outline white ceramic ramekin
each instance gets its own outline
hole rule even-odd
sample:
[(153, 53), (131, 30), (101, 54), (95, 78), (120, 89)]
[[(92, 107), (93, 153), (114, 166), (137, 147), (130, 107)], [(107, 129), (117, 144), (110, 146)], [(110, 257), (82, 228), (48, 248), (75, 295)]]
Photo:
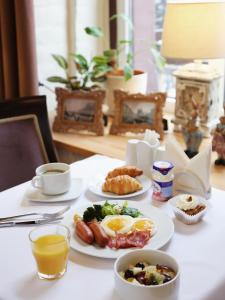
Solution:
[[(134, 250), (130, 252), (126, 253), (118, 258), (114, 264), (114, 268), (115, 288), (121, 299), (126, 300), (139, 300), (137, 299), (146, 300), (162, 300), (160, 299), (174, 300), (178, 299), (180, 274), (179, 267), (177, 261), (173, 257), (169, 255), (164, 252), (157, 250), (147, 250)], [(135, 264), (142, 261), (147, 261), (154, 265), (158, 264), (165, 265), (171, 268), (176, 272), (176, 276), (170, 281), (166, 283), (159, 285), (154, 286), (136, 285), (129, 282), (124, 279), (120, 276), (119, 272), (126, 270), (130, 264)]]

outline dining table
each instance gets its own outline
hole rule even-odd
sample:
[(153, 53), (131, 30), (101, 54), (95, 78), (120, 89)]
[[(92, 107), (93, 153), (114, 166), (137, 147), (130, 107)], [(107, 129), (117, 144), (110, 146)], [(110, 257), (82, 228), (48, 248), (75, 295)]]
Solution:
[[(111, 259), (89, 255), (70, 249), (67, 271), (62, 278), (50, 281), (38, 279), (37, 270), (29, 239), (29, 232), (38, 225), (30, 225), (28, 226), (20, 226), (0, 228), (0, 300), (12, 300), (16, 299), (27, 300), (52, 300), (72, 299), (83, 300), (116, 300), (120, 299), (114, 287), (114, 273), (113, 268), (115, 259)], [(148, 191), (129, 200), (138, 203), (156, 207), (169, 216), (174, 224), (174, 232), (172, 237), (160, 250), (164, 251), (176, 259), (180, 267), (180, 283), (179, 300), (225, 300), (225, 191), (212, 188), (211, 197), (208, 201), (208, 211), (198, 224), (187, 225), (178, 220), (174, 215), (172, 207), (169, 202), (158, 202), (152, 200), (152, 187)], [(35, 212), (52, 213), (70, 204), (70, 211), (65, 213), (65, 217), (72, 211), (76, 212), (79, 207), (92, 204), (105, 199), (94, 194), (88, 188), (90, 183), (100, 174), (104, 174), (116, 167), (124, 165), (124, 161), (100, 155), (95, 155), (71, 164), (71, 170), (72, 178), (82, 178), (82, 192), (78, 198), (61, 202), (35, 202), (28, 199), (25, 192), (32, 186), (30, 181), (4, 191), (0, 193), (0, 218), (21, 213)], [(71, 231), (71, 240), (75, 232)]]

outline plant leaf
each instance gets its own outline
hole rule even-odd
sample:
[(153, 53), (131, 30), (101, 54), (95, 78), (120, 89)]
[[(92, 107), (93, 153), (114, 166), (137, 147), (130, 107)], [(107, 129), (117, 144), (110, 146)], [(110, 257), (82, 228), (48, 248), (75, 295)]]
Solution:
[(76, 65), (76, 66), (79, 72), (82, 74), (87, 71), (88, 71), (89, 68), (88, 63), (86, 59), (83, 55), (79, 54), (72, 54), (70, 55), (74, 58)]
[(107, 64), (109, 60), (108, 57), (104, 56), (94, 56), (92, 59), (92, 60), (95, 64), (99, 64), (99, 65), (103, 64)]
[(106, 50), (103, 52), (104, 56), (111, 58), (116, 56), (116, 49), (108, 49), (110, 50)]
[(130, 29), (134, 30), (133, 29), (133, 24), (130, 18), (126, 14), (120, 13), (119, 14), (115, 14), (110, 17), (110, 21), (114, 20), (118, 18), (121, 18), (122, 19), (129, 25)]
[(130, 64), (131, 63), (133, 59), (133, 55), (130, 53), (128, 53), (126, 59), (127, 64)]
[(53, 59), (57, 62), (59, 66), (65, 70), (68, 68), (68, 64), (66, 60), (62, 55), (52, 54)]
[(93, 67), (92, 78), (96, 78), (101, 77), (107, 75), (105, 74), (112, 70), (112, 68), (110, 66), (106, 65), (96, 65)]
[(80, 81), (74, 81), (70, 83), (73, 90), (78, 89), (82, 86), (81, 85)]
[(124, 75), (125, 81), (126, 81), (132, 78), (133, 74), (133, 67), (132, 69), (131, 65), (127, 64), (124, 66), (123, 72), (124, 70)]
[(166, 63), (166, 59), (162, 56), (161, 55), (158, 49), (157, 48), (156, 44), (153, 44), (151, 48), (150, 49), (151, 53), (155, 63), (158, 70), (158, 71), (162, 72), (164, 70)]
[(94, 82), (102, 82), (106, 81), (107, 77), (106, 76), (103, 76), (99, 77), (91, 77), (91, 81)]
[(132, 44), (132, 41), (130, 40), (120, 40), (119, 43), (122, 44)]
[(67, 84), (70, 82), (68, 80), (62, 77), (58, 76), (50, 76), (52, 77), (48, 77), (47, 80), (47, 81), (57, 83)]
[(93, 36), (94, 37), (103, 37), (104, 34), (103, 33), (100, 27), (94, 26), (92, 27), (88, 27), (84, 28), (85, 32), (89, 35)]
[(102, 87), (100, 86), (102, 85), (94, 84), (90, 87), (93, 89), (99, 88), (98, 89)]
[(77, 76), (70, 76), (68, 77), (70, 80), (77, 79)]

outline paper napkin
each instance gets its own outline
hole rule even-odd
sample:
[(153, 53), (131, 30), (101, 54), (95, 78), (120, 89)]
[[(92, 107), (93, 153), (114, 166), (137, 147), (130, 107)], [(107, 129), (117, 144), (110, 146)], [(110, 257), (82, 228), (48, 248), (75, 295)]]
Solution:
[(194, 157), (191, 159), (189, 159), (178, 142), (172, 138), (167, 141), (165, 148), (165, 153), (164, 155), (165, 159), (173, 163), (174, 165), (174, 176), (175, 174), (174, 183), (174, 192), (181, 192), (199, 195), (206, 198), (209, 198), (211, 189), (210, 180), (210, 174), (211, 152), (211, 143), (206, 147)]
[(159, 146), (160, 146), (159, 137), (160, 137), (158, 133), (152, 130), (147, 129), (145, 132), (144, 139), (142, 140), (135, 140), (137, 139), (128, 140), (127, 148), (126, 153), (126, 164), (129, 165), (135, 165), (143, 170), (144, 175), (149, 176), (151, 176), (151, 171), (154, 160), (155, 162), (156, 156), (156, 152)]

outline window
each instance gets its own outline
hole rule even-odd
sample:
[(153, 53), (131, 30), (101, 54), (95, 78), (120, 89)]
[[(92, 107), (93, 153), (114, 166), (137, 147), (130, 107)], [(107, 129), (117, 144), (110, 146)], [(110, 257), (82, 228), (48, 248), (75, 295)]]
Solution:
[[(109, 22), (108, 17), (108, 0), (50, 0), (46, 1), (42, 0), (35, 0), (34, 3), (35, 23), (37, 52), (39, 82), (43, 83), (45, 87), (40, 87), (40, 94), (45, 94), (47, 97), (48, 110), (54, 114), (55, 112), (56, 103), (54, 89), (58, 84), (54, 84), (47, 81), (46, 79), (51, 76), (64, 76), (64, 71), (58, 67), (56, 63), (51, 56), (51, 54), (59, 54), (66, 57), (68, 54), (74, 52), (81, 53), (88, 59), (94, 55), (102, 53), (103, 49), (107, 49), (109, 40), (108, 35), (108, 26)], [(84, 29), (87, 26), (98, 26), (102, 28), (106, 38), (97, 40), (85, 34)], [(74, 67), (71, 63), (70, 70)]]
[[(172, 76), (173, 72), (178, 68), (179, 61), (168, 61), (166, 65), (163, 73), (159, 75), (159, 89), (167, 92), (168, 97), (175, 100), (176, 95), (175, 86), (175, 79), (173, 75)], [(164, 17), (166, 6), (166, 4), (167, 0), (155, 0), (155, 27), (154, 31), (155, 35), (155, 40), (158, 47), (159, 50), (160, 48), (162, 39), (163, 25)]]

